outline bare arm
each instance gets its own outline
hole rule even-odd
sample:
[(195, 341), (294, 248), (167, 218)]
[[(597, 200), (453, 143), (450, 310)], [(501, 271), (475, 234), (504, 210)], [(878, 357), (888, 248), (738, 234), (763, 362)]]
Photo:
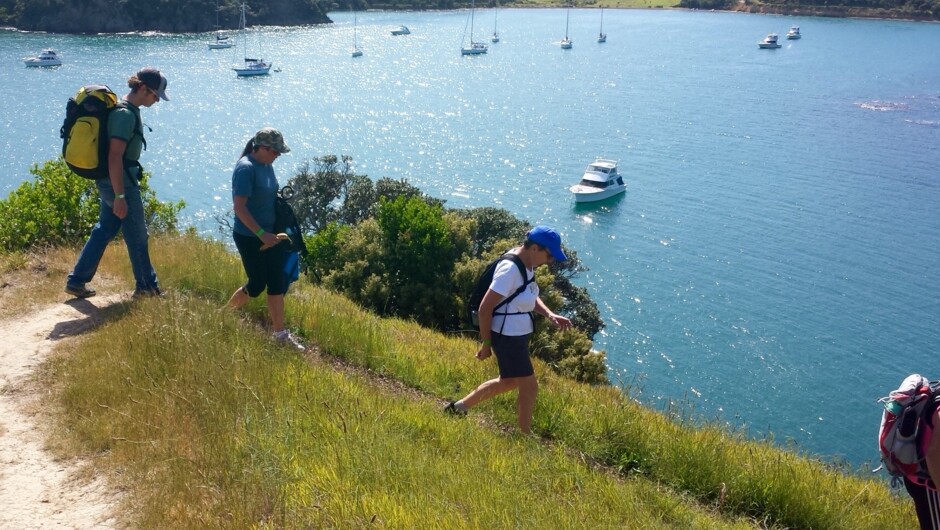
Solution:
[(940, 431), (940, 409), (934, 412), (932, 420), (934, 428), (932, 439), (928, 442), (925, 456), (928, 470), (931, 477), (935, 484), (940, 480)]
[[(256, 234), (262, 229), (249, 210), (247, 206), (248, 197), (235, 195), (233, 199), (233, 209), (235, 214), (249, 230)], [(268, 232), (263, 232), (259, 238), (263, 242), (262, 250), (269, 248), (278, 242), (275, 234)]]
[(556, 314), (550, 310), (540, 297), (536, 299), (536, 305), (535, 312), (544, 316), (556, 327), (563, 330), (570, 329), (572, 325), (571, 321), (567, 318)]
[(477, 358), (482, 360), (490, 356), (492, 352), (491, 347), (491, 327), (494, 309), (505, 297), (489, 288), (481, 301), (478, 313), (480, 336), (483, 343), (476, 355)]
[(127, 204), (123, 196), (125, 192), (123, 179), (124, 171), (123, 156), (127, 145), (127, 141), (117, 138), (111, 138), (109, 144), (108, 165), (109, 179), (115, 194), (115, 198), (113, 204), (113, 212), (119, 219), (124, 219), (127, 214)]

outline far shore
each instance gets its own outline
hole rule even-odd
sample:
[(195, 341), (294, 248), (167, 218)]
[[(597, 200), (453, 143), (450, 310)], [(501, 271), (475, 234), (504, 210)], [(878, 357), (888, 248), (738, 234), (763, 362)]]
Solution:
[[(893, 12), (881, 9), (858, 8), (847, 6), (803, 6), (785, 7), (777, 5), (759, 5), (745, 4), (746, 0), (736, 6), (728, 9), (710, 9), (688, 8), (676, 6), (628, 6), (596, 5), (576, 6), (575, 9), (594, 9), (598, 8), (624, 10), (673, 10), (727, 12), (789, 16), (883, 20), (939, 23), (940, 19), (934, 18), (928, 15), (918, 16), (905, 12)], [(135, 31), (108, 33), (88, 33), (83, 35), (178, 35), (192, 34), (196, 35), (213, 34), (216, 30), (193, 33), (189, 32), (177, 33), (160, 30), (141, 30)], [(84, 33), (59, 33), (55, 32), (22, 30), (12, 26), (0, 26), (0, 31), (43, 34), (82, 35)], [(558, 9), (563, 6), (545, 5), (531, 5), (517, 6), (499, 6), (504, 9)], [(447, 11), (449, 10), (400, 10), (371, 8), (365, 12), (416, 12)], [(317, 26), (321, 24), (299, 24), (294, 26), (282, 25), (254, 25), (250, 27), (288, 27)], [(347, 11), (334, 11), (326, 13), (343, 13)], [(332, 24), (332, 20), (322, 24)], [(453, 11), (465, 9), (461, 8)]]

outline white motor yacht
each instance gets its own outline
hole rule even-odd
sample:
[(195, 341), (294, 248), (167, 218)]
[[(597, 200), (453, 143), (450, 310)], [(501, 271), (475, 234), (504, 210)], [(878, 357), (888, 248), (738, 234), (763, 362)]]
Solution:
[(579, 183), (569, 188), (570, 193), (574, 194), (576, 202), (590, 202), (599, 201), (616, 195), (625, 191), (626, 186), (618, 170), (617, 161), (601, 158), (597, 158), (594, 162), (588, 165)]
[(61, 66), (62, 62), (60, 58), (53, 49), (44, 49), (39, 55), (34, 57), (24, 58), (24, 62), (27, 67)]
[(391, 35), (409, 35), (410, 31), (408, 27), (403, 25), (402, 25), (397, 28), (392, 30), (391, 31)]
[(758, 43), (760, 49), (772, 49), (779, 48), (782, 46), (778, 42), (778, 35), (774, 33), (770, 33), (765, 37), (763, 41)]
[(792, 40), (800, 39), (801, 35), (800, 30), (798, 26), (792, 26), (789, 30), (787, 34), (787, 39)]

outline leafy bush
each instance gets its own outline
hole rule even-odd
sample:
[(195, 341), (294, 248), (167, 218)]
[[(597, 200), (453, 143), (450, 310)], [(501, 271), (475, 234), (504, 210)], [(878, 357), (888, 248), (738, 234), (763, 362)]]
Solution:
[[(61, 158), (48, 161), (41, 166), (33, 165), (29, 171), (37, 178), (33, 181), (24, 182), (4, 200), (0, 200), (0, 249), (7, 251), (24, 250), (32, 246), (75, 245), (83, 242), (98, 219), (99, 205), (98, 193), (93, 181), (74, 176)], [(149, 230), (153, 233), (168, 233), (177, 231), (177, 215), (184, 206), (184, 202), (171, 203), (159, 201), (144, 180), (140, 183)]]
[[(350, 158), (318, 157), (312, 170), (308, 164), (289, 182), (297, 192), (294, 205), (307, 227), (323, 227), (308, 239), (310, 280), (340, 293), (378, 315), (410, 318), (427, 327), (448, 331), (469, 331), (465, 313), (466, 299), (487, 264), (507, 250), (520, 244), (531, 226), (503, 209), (488, 207), (465, 210), (446, 210), (441, 200), (429, 197), (405, 181), (381, 179), (373, 185), (365, 175), (353, 175), (349, 167)], [(546, 361), (557, 372), (578, 381), (594, 384), (608, 384), (604, 353), (591, 350), (591, 337), (605, 327), (596, 304), (584, 288), (574, 285), (571, 279), (584, 269), (574, 250), (566, 249), (570, 260), (539, 269), (537, 277), (545, 304), (572, 319), (576, 330), (559, 332), (539, 318), (532, 345), (532, 354)]]

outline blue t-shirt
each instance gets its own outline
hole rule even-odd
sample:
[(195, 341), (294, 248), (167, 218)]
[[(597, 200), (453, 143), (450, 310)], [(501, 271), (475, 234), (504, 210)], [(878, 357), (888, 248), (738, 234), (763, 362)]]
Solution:
[[(238, 196), (248, 197), (247, 208), (261, 228), (268, 232), (273, 232), (275, 217), (275, 203), (279, 185), (272, 165), (258, 163), (250, 153), (237, 161), (232, 178), (232, 191), (233, 197)], [(234, 232), (246, 236), (256, 235), (248, 229), (236, 215), (234, 226)]]

